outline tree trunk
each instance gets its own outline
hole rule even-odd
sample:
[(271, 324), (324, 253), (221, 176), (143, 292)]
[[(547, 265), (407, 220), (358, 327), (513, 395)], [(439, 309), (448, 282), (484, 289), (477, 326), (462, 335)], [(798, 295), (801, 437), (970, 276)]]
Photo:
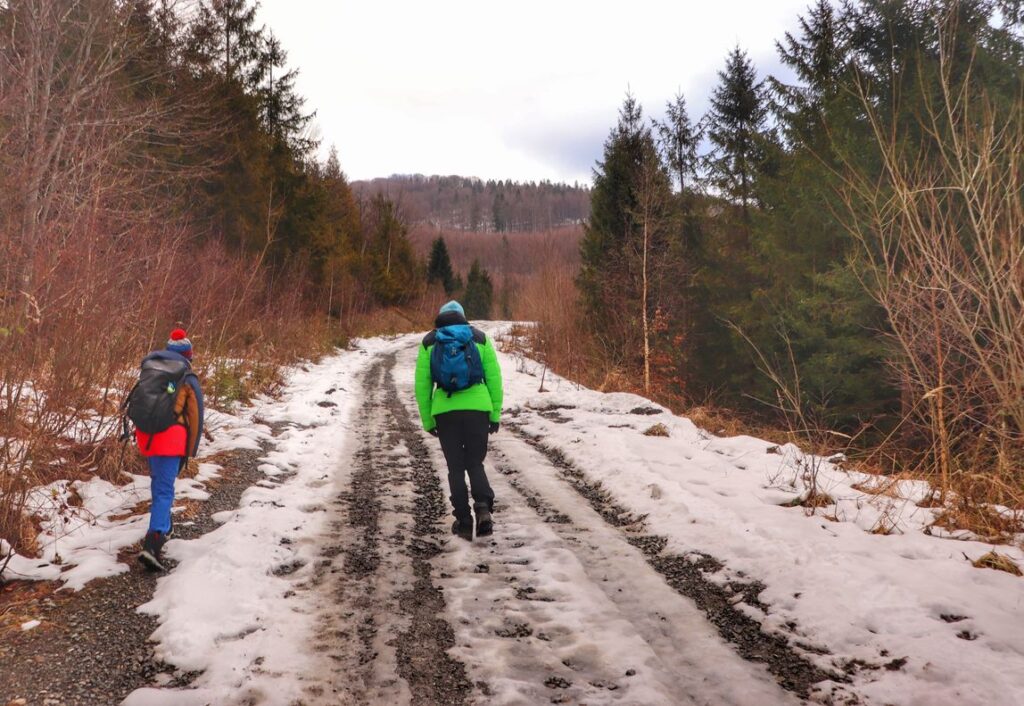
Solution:
[(642, 312), (644, 372), (644, 388), (645, 394), (650, 394), (650, 338), (648, 308), (649, 285), (648, 276), (649, 236), (649, 224), (650, 216), (649, 212), (645, 213), (644, 224), (642, 264)]

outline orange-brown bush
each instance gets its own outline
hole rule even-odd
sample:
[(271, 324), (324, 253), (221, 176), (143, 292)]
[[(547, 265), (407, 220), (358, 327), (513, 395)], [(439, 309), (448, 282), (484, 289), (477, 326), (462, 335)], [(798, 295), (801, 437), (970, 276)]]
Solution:
[(608, 371), (595, 354), (590, 335), (582, 325), (578, 291), (574, 280), (579, 267), (556, 263), (542, 268), (523, 281), (514, 311), (515, 319), (534, 323), (525, 330), (532, 354), (553, 371), (587, 386), (599, 387)]
[(192, 247), (180, 233), (133, 233), (131, 237), (113, 238), (99, 228), (69, 233), (59, 241), (44, 240), (36, 252), (28, 278), (5, 239), (0, 248), (5, 265), (0, 271), (0, 404), (0, 537), (11, 537), (30, 489), (58, 478), (72, 478), (98, 472), (115, 481), (121, 465), (80, 449), (98, 446), (115, 432), (119, 404), (141, 357), (149, 348), (161, 347), (172, 325), (187, 326), (196, 349), (196, 366), (214, 405), (246, 397), (253, 382), (267, 381), (278, 364), (314, 352), (327, 341), (327, 319), (311, 315), (298, 287), (284, 286), (302, 275), (293, 272), (275, 287), (254, 258), (231, 254), (215, 242)]

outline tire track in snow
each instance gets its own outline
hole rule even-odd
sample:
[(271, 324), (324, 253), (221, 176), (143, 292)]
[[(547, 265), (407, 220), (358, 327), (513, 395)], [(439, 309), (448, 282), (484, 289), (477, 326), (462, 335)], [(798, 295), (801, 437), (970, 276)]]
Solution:
[[(759, 623), (740, 609), (738, 602), (764, 609), (757, 598), (764, 586), (758, 582), (732, 582), (727, 588), (705, 578), (705, 572), (712, 573), (722, 568), (722, 564), (708, 554), (697, 551), (684, 555), (666, 553), (667, 538), (648, 532), (644, 516), (637, 516), (615, 500), (612, 494), (599, 483), (593, 481), (561, 451), (522, 429), (521, 425), (511, 422), (505, 424), (517, 438), (537, 451), (567, 484), (597, 512), (606, 524), (617, 529), (628, 542), (642, 552), (647, 562), (675, 591), (691, 600), (700, 608), (722, 637), (745, 659), (764, 664), (783, 688), (802, 698), (808, 698), (816, 685), (823, 682), (848, 682), (849, 678), (841, 673), (827, 671), (817, 666), (801, 653), (782, 635), (763, 632)], [(830, 684), (833, 693), (821, 695), (825, 698), (850, 698), (835, 684)]]
[(672, 698), (664, 703), (737, 704), (789, 704), (795, 699), (778, 687), (768, 673), (735, 657), (703, 616), (683, 597), (676, 592), (648, 565), (642, 552), (611, 528), (596, 520), (588, 507), (568, 491), (553, 491), (551, 485), (561, 483), (557, 478), (545, 483), (539, 471), (537, 453), (513, 448), (520, 442), (503, 440), (495, 448), (496, 469), (503, 479), (546, 524), (569, 545), (593, 584), (600, 588), (657, 657), (655, 668), (662, 672), (652, 676), (668, 681)]
[[(313, 700), (325, 703), (462, 704), (471, 688), (462, 665), (446, 655), (453, 631), (443, 617), (443, 600), (432, 582), (425, 547), (436, 543), (437, 530), (425, 509), (445, 499), (424, 480), (423, 450), (417, 454), (416, 443), (423, 444), (393, 412), (398, 398), (390, 376), (395, 357), (385, 355), (365, 373), (362, 386), (364, 402), (358, 413), (363, 421), (359, 447), (352, 456), (353, 465), (348, 484), (335, 499), (336, 512), (312, 581), (324, 595), (317, 649), (328, 657), (331, 665), (328, 675), (311, 675), (318, 683), (307, 690)], [(426, 473), (438, 485), (432, 467)]]
[(441, 552), (439, 523), (446, 514), (447, 505), (436, 470), (431, 462), (429, 453), (409, 414), (399, 399), (392, 373), (396, 362), (395, 353), (385, 359), (383, 375), (387, 410), (396, 443), (403, 443), (409, 455), (410, 471), (415, 490), (412, 507), (414, 526), (405, 551), (410, 558), (416, 582), (400, 596), (399, 605), (409, 622), (407, 629), (397, 637), (398, 672), (413, 688), (413, 703), (428, 706), (435, 704), (457, 705), (465, 703), (472, 689), (463, 664), (453, 659), (447, 652), (455, 644), (454, 631), (444, 617), (445, 604), (441, 590), (433, 584), (431, 559)]
[[(583, 703), (594, 704), (786, 704), (795, 702), (763, 668), (740, 659), (718, 636), (702, 614), (663, 582), (638, 551), (592, 513), (591, 509), (567, 488), (559, 495), (534, 490), (532, 464), (550, 465), (537, 453), (506, 434), (492, 438), (489, 476), (497, 495), (495, 536), (471, 544), (451, 538), (437, 561), (449, 618), (456, 629), (456, 656), (466, 663), (485, 704)], [(501, 453), (509, 442), (536, 457), (523, 464)], [(444, 466), (440, 449), (427, 443), (437, 469)], [(406, 395), (404, 415), (416, 414), (410, 395)], [(552, 483), (563, 487), (551, 468)]]

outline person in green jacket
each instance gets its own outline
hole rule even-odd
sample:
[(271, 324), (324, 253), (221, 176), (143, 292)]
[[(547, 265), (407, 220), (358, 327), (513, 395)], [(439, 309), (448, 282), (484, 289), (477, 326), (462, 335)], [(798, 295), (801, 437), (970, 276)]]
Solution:
[(435, 322), (435, 329), (426, 335), (419, 348), (415, 377), (415, 393), (424, 430), (439, 438), (447, 464), (450, 495), (454, 518), (452, 533), (472, 542), (474, 523), (465, 479), (468, 473), (478, 538), (493, 533), (492, 513), (494, 497), (484, 467), (489, 434), (498, 432), (503, 400), (502, 378), (494, 346), (483, 332), (470, 326), (460, 303), (452, 301), (442, 306)]

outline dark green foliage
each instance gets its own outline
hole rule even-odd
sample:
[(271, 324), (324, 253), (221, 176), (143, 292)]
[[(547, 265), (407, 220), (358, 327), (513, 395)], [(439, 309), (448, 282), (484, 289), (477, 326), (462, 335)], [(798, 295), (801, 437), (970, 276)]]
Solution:
[(370, 203), (365, 235), (367, 246), (367, 264), (371, 275), (372, 291), (376, 300), (385, 304), (405, 304), (420, 292), (418, 271), (420, 266), (416, 259), (409, 241), (407, 227), (397, 216), (394, 203), (382, 196), (376, 196)]
[(135, 0), (130, 17), (145, 45), (128, 66), (128, 85), (148, 99), (166, 99), (173, 110), (168, 114), (194, 131), (146, 145), (151, 159), (198, 172), (198, 191), (180, 194), (180, 212), (201, 227), (202, 231), (239, 249), (259, 255), (264, 267), (307, 273), (307, 281), (295, 283), (311, 298), (323, 298), (332, 313), (339, 313), (338, 302), (364, 307), (374, 303), (403, 303), (419, 291), (423, 276), (393, 206), (383, 198), (373, 198), (363, 216), (334, 149), (324, 165), (311, 157), (318, 143), (307, 135), (313, 114), (304, 109), (304, 101), (295, 88), (297, 71), (288, 68), (286, 52), (271, 31), (257, 24), (257, 4), (249, 0), (202, 0), (188, 17), (175, 13), (169, 0)]
[(700, 129), (692, 123), (687, 112), (684, 96), (680, 92), (666, 107), (666, 118), (664, 122), (655, 122), (660, 147), (664, 156), (666, 164), (678, 184), (680, 192), (685, 190), (690, 180), (696, 180), (699, 161), (697, 150), (702, 137)]
[(466, 287), (462, 302), (467, 319), (474, 320), (485, 320), (491, 317), (493, 294), (493, 284), (487, 271), (481, 267), (479, 261), (474, 260), (472, 264), (467, 278)]
[(720, 82), (712, 94), (707, 133), (713, 150), (706, 160), (710, 183), (726, 198), (742, 207), (744, 218), (748, 217), (749, 208), (754, 201), (756, 177), (766, 157), (764, 153), (764, 129), (768, 110), (761, 84), (757, 81), (756, 72), (746, 53), (737, 47), (728, 56), (725, 69), (718, 73)]
[(644, 320), (650, 321), (678, 289), (678, 273), (670, 265), (680, 253), (680, 237), (671, 208), (671, 179), (658, 151), (651, 129), (644, 121), (641, 108), (632, 95), (627, 95), (619, 114), (619, 122), (605, 142), (603, 159), (594, 171), (590, 222), (586, 224), (581, 245), (582, 268), (578, 279), (588, 325), (602, 338), (605, 349), (617, 364), (633, 365), (643, 360)]
[[(594, 170), (594, 186), (591, 196), (591, 218), (585, 226), (581, 247), (581, 270), (578, 281), (589, 326), (613, 339), (620, 338), (624, 321), (631, 313), (622, 310), (624, 301), (630, 293), (625, 290), (630, 263), (626, 253), (626, 244), (635, 241), (637, 229), (633, 216), (637, 209), (636, 184), (646, 145), (654, 146), (650, 131), (643, 121), (642, 109), (632, 95), (627, 95), (619, 114), (618, 123), (605, 142), (603, 159)], [(625, 347), (626, 342), (620, 340), (617, 345)]]
[(450, 296), (456, 291), (456, 280), (453, 272), (448, 250), (443, 237), (439, 237), (433, 242), (428, 260), (427, 271), (427, 283), (441, 283), (446, 294)]

